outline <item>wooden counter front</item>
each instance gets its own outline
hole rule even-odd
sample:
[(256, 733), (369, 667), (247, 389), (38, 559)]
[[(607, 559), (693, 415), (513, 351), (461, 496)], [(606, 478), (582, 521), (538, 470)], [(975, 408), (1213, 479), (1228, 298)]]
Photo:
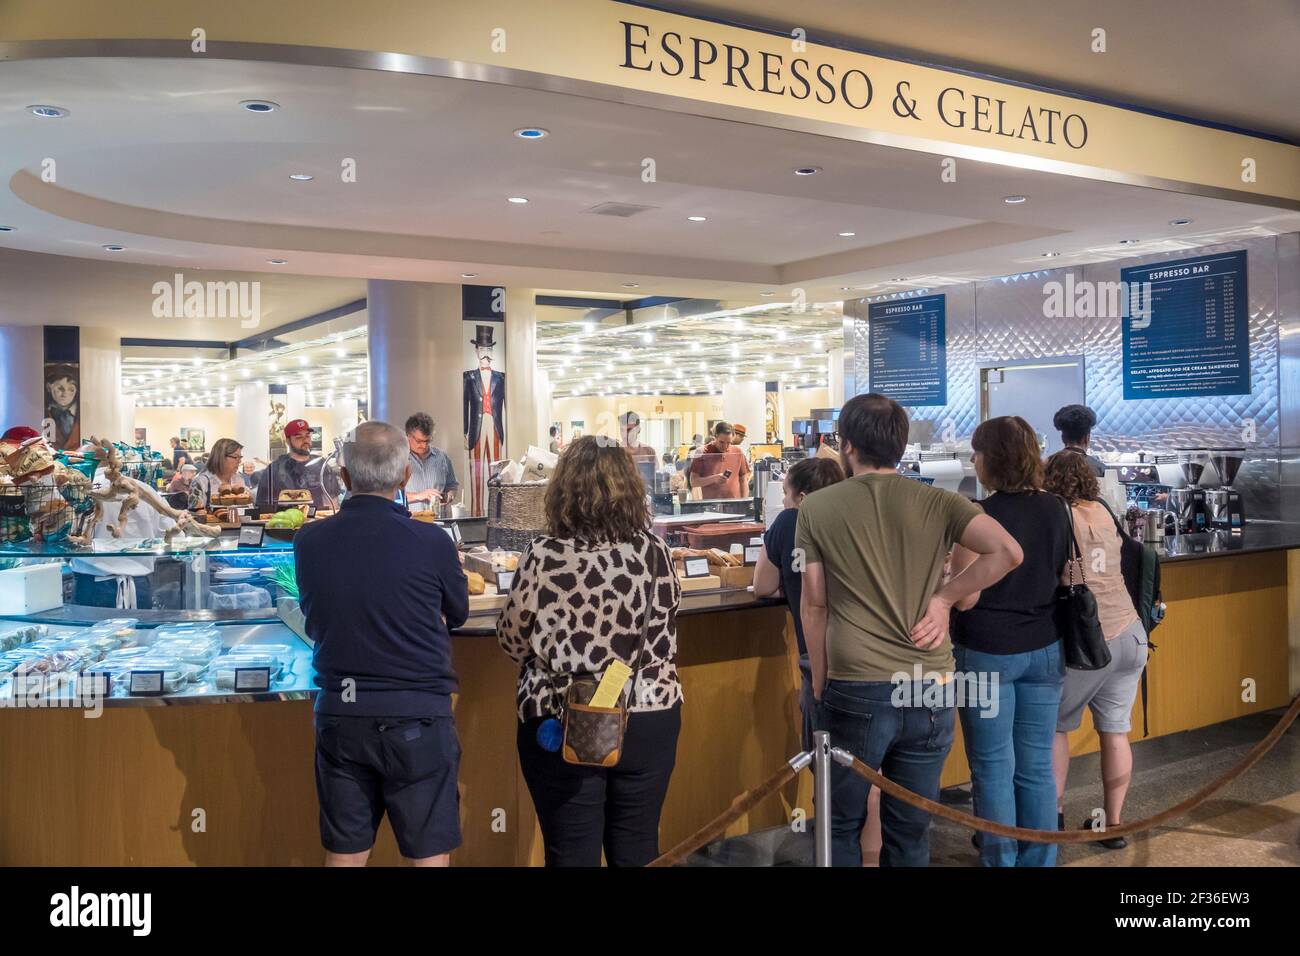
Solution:
[[(79, 711), (0, 710), (0, 748), (7, 766), (0, 788), (0, 865), (316, 865), (324, 858), (318, 839), (310, 702), (267, 703), (107, 709), (101, 718), (87, 721)], [(683, 727), (661, 827), (661, 846), (668, 848), (725, 809), (734, 797), (763, 779), (798, 750), (797, 666), (788, 615), (782, 607), (729, 608), (679, 617), (679, 669), (684, 688)], [(1288, 690), (1288, 553), (1269, 552), (1176, 563), (1163, 568), (1168, 621), (1153, 636), (1159, 647), (1150, 660), (1150, 724), (1153, 737), (1287, 704)], [(460, 781), (463, 845), (452, 857), (455, 865), (535, 865), (541, 862), (541, 838), (515, 753), (515, 667), (489, 635), (454, 639), (455, 665), (462, 681), (455, 711), (463, 750)], [(732, 834), (789, 824), (794, 807), (811, 812), (811, 776), (805, 773), (736, 822)], [(966, 781), (969, 776), (959, 736), (944, 772), (945, 786)], [(377, 865), (399, 861), (390, 830), (382, 827), (373, 859)], [(1085, 713), (1084, 726), (1072, 736), (1072, 753), (1094, 751), (1098, 740)], [(1142, 737), (1140, 703), (1135, 708), (1132, 738)], [(1245, 679), (1254, 680), (1255, 700), (1242, 700)]]

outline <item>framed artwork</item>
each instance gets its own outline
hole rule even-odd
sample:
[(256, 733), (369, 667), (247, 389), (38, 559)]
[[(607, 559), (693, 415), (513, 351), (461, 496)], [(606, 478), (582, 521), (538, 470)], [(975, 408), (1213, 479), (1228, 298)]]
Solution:
[(143, 427), (134, 427), (134, 440), (136, 445), (142, 445), (147, 443), (147, 429)]
[(505, 400), (506, 394), (504, 318), (486, 318), (473, 318), (462, 321), (464, 348), (463, 397), (463, 418), (468, 490), (465, 500), (473, 517), (486, 515), (490, 463), (502, 459), (506, 446)]
[(570, 422), (571, 434), (570, 441), (575, 441), (583, 436), (585, 425), (585, 420), (573, 420)]
[(45, 366), (44, 385), (45, 391), (43, 431), (46, 438), (56, 449), (75, 449), (80, 443), (79, 363), (47, 362)]
[(311, 427), (311, 450), (315, 452), (320, 452), (323, 448), (323, 426), (315, 425)]
[(193, 454), (206, 452), (205, 435), (204, 429), (191, 427), (181, 427), (179, 436), (181, 441), (181, 446)]

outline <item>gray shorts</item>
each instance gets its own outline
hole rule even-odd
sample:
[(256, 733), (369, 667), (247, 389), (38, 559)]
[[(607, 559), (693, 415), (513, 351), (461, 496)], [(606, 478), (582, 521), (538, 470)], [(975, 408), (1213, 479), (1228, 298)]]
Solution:
[(1098, 732), (1127, 733), (1131, 730), (1131, 714), (1140, 679), (1148, 654), (1148, 639), (1139, 619), (1135, 621), (1129, 628), (1107, 642), (1112, 656), (1111, 663), (1101, 670), (1086, 671), (1067, 668), (1057, 722), (1057, 732), (1071, 732), (1080, 726), (1084, 706), (1091, 708), (1095, 728)]

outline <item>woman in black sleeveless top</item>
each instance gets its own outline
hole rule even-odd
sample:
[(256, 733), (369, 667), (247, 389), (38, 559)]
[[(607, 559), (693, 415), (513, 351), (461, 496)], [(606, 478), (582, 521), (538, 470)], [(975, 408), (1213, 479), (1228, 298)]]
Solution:
[[(996, 584), (958, 604), (950, 629), (965, 698), (959, 711), (971, 773), (975, 813), (987, 820), (1028, 828), (1056, 829), (1058, 825), (1051, 753), (1063, 678), (1063, 664), (1053, 614), (1055, 592), (1067, 559), (1069, 534), (1068, 511), (1060, 498), (1042, 491), (1043, 470), (1037, 435), (1029, 424), (1019, 417), (999, 417), (981, 423), (972, 437), (973, 460), (980, 482), (990, 494), (979, 504), (1014, 537), (1025, 555), (1022, 563)], [(988, 866), (1054, 866), (1055, 845), (1017, 841), (980, 834), (980, 864)], [(959, 546), (954, 549), (953, 572), (960, 572), (974, 557)]]

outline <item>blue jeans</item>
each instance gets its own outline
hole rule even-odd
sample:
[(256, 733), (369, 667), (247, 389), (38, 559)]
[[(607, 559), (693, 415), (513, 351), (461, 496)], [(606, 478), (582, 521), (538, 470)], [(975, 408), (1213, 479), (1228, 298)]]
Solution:
[[(954, 740), (955, 707), (920, 705), (923, 689), (933, 683), (901, 685), (912, 693), (913, 706), (894, 705), (895, 684), (888, 682), (827, 681), (821, 702), (819, 728), (829, 731), (832, 745), (846, 750), (896, 783), (932, 800), (938, 799), (941, 770)], [(832, 762), (832, 865), (837, 866), (862, 866), (860, 835), (866, 820), (869, 783), (852, 770)], [(881, 801), (882, 844), (880, 866), (928, 866), (930, 816), (883, 793)]]
[[(981, 675), (981, 698), (991, 692), (991, 674), (998, 678), (996, 714), (991, 706), (984, 710), (969, 692), (959, 713), (971, 772), (975, 815), (987, 820), (1032, 829), (1053, 830), (1057, 829), (1056, 792), (1052, 766), (1052, 750), (1063, 683), (1063, 665), (1059, 642), (1027, 653), (998, 655), (977, 651), (958, 645), (954, 649), (958, 672)], [(984, 833), (980, 834), (980, 861), (982, 866), (1055, 866), (1057, 845), (1013, 840)]]

